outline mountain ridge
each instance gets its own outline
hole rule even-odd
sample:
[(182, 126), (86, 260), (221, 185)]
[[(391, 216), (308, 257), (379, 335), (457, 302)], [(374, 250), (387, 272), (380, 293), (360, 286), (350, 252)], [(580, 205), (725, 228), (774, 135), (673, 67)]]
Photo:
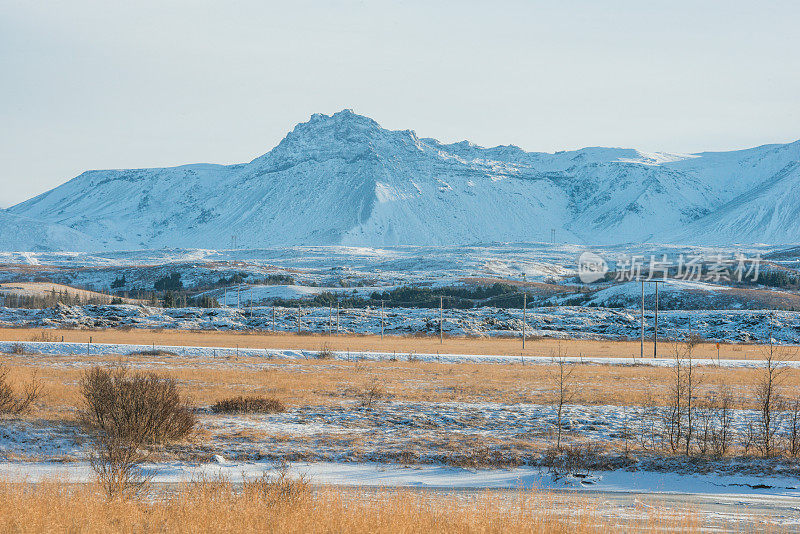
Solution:
[[(272, 150), (245, 163), (231, 165), (193, 164), (174, 167), (88, 171), (49, 191), (7, 209), (7, 213), (57, 228), (85, 246), (115, 249), (176, 247), (195, 248), (226, 248), (233, 243), (250, 248), (279, 245), (439, 245), (497, 241), (548, 241), (554, 229), (558, 241), (593, 244), (651, 241), (720, 244), (753, 242), (800, 243), (800, 222), (784, 213), (798, 214), (800, 201), (792, 199), (793, 184), (800, 184), (800, 143), (772, 144), (738, 151), (679, 154), (622, 148), (589, 147), (573, 151), (527, 152), (513, 144), (484, 148), (468, 141), (446, 144), (408, 130), (385, 130), (374, 120), (345, 109), (332, 115), (316, 114), (293, 128)], [(778, 201), (784, 214), (768, 210), (770, 201)], [(64, 242), (42, 245), (64, 248)], [(703, 220), (714, 230), (705, 231)]]

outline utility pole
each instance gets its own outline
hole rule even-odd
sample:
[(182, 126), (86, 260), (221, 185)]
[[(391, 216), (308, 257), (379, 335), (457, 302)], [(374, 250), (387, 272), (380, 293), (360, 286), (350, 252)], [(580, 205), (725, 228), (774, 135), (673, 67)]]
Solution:
[(272, 328), (273, 334), (276, 330), (276, 320), (275, 307), (273, 304), (272, 311)]
[(328, 331), (328, 335), (331, 336), (332, 334), (332, 304), (330, 304), (329, 307), (329, 316)]
[(340, 332), (340, 305), (338, 301), (337, 300), (337, 304), (336, 325), (336, 330), (337, 336)]
[(300, 333), (301, 329), (301, 306), (298, 305), (298, 311), (297, 326), (297, 330), (298, 334)]
[(240, 285), (237, 285), (237, 309), (240, 309), (241, 307), (240, 291), (241, 287)]
[(440, 344), (443, 344), (443, 297), (440, 296), (440, 317), (439, 326), (440, 340)]
[(381, 304), (381, 341), (383, 340), (384, 334), (384, 302), (382, 299)]
[(643, 359), (644, 349), (644, 334), (645, 330), (644, 317), (644, 311), (645, 307), (644, 300), (644, 282), (642, 279), (641, 284), (641, 326), (640, 349), (640, 359)]
[(223, 306), (227, 308), (227, 285), (224, 290), (224, 299)]
[(522, 338), (522, 347), (525, 351), (526, 331), (526, 320), (527, 298), (527, 294), (523, 292), (523, 315)]
[(657, 356), (657, 351), (658, 329), (658, 321), (659, 299), (658, 286), (659, 282), (655, 282), (655, 310), (654, 333), (654, 358), (658, 357)]

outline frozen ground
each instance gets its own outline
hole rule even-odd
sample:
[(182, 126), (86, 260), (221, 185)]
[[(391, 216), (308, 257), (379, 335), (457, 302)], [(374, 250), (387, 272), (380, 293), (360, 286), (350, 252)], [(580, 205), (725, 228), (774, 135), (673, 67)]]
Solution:
[[(19, 344), (26, 354), (47, 356), (92, 355), (124, 355), (139, 354), (153, 350), (206, 360), (211, 365), (215, 361), (221, 361), (232, 356), (253, 357), (268, 359), (288, 359), (309, 360), (317, 357), (319, 351), (313, 350), (221, 347), (91, 343), (15, 341), (0, 341), (0, 353), (12, 353)], [(381, 361), (412, 359), (442, 363), (460, 363), (464, 362), (487, 363), (553, 364), (553, 355), (525, 355), (523, 360), (520, 356), (485, 354), (414, 353), (413, 355), (398, 353), (358, 351), (330, 351), (331, 358), (352, 361), (364, 360)], [(563, 358), (565, 362), (585, 364), (624, 365), (634, 364), (661, 367), (674, 365), (674, 358), (656, 358), (632, 359), (625, 357), (568, 356)], [(754, 359), (713, 359), (693, 358), (694, 365), (710, 365), (733, 368), (738, 367), (754, 368), (762, 366), (764, 362)], [(781, 363), (789, 367), (800, 367), (800, 361), (792, 360)], [(49, 365), (45, 360), (39, 365)], [(265, 361), (264, 366), (273, 365)]]
[[(293, 406), (283, 413), (255, 415), (217, 415), (204, 406), (198, 408), (200, 439), (166, 449), (156, 463), (145, 466), (156, 482), (166, 484), (209, 476), (224, 476), (233, 482), (274, 470), (284, 463), (292, 475), (307, 474), (314, 483), (363, 488), (405, 487), (423, 491), (474, 492), (486, 489), (511, 490), (523, 487), (587, 494), (587, 498), (600, 499), (599, 509), (614, 515), (644, 513), (651, 506), (667, 506), (681, 512), (687, 505), (713, 524), (761, 521), (761, 515), (788, 528), (800, 528), (800, 475), (794, 462), (746, 457), (722, 460), (680, 458), (642, 452), (627, 460), (620, 452), (598, 453), (577, 476), (554, 476), (542, 463), (542, 451), (552, 445), (557, 416), (553, 406), (521, 403), (378, 401), (369, 408), (355, 401)], [(6, 418), (0, 428), (0, 479), (35, 481), (56, 478), (73, 481), (88, 481), (93, 475), (86, 461), (88, 449), (83, 433), (73, 422)], [(620, 444), (627, 430), (638, 437), (652, 423), (658, 426), (659, 414), (655, 408), (572, 404), (565, 409), (565, 443)], [(255, 372), (277, 366), (299, 366), (314, 352), (238, 349), (241, 357), (263, 357), (263, 362), (230, 360), (236, 348), (158, 347), (193, 359), (146, 356), (137, 360), (137, 368), (163, 369), (178, 365), (223, 369), (242, 365)], [(85, 344), (25, 342), (42, 356), (31, 356), (40, 366), (88, 366), (92, 359), (47, 358), (51, 355), (85, 354)], [(91, 354), (131, 354), (153, 346), (91, 344)], [(756, 412), (736, 409), (731, 413), (733, 434), (740, 436)], [(442, 361), (504, 361), (492, 356), (440, 355)], [(337, 358), (389, 359), (395, 355), (376, 353), (336, 353)], [(751, 361), (721, 361), (732, 366), (759, 365)], [(530, 363), (549, 363), (549, 358), (527, 358)], [(625, 363), (608, 357), (595, 363)], [(668, 358), (647, 363), (670, 365)], [(2, 342), (0, 352), (10, 349), (9, 342)], [(435, 359), (437, 355), (417, 355), (422, 359)]]
[[(0, 308), (0, 326), (13, 327), (113, 328), (120, 327), (163, 329), (298, 331), (298, 325), (303, 331), (322, 332), (337, 331), (336, 310), (327, 308), (302, 308), (299, 326), (297, 308), (250, 307), (236, 308), (155, 308), (134, 305), (82, 306), (59, 305), (53, 308), (39, 309)], [(659, 312), (659, 337), (682, 339), (690, 333), (697, 333), (711, 341), (736, 342), (766, 342), (771, 338), (779, 343), (800, 344), (800, 312), (778, 311), (735, 310), (684, 311), (672, 310)], [(560, 338), (607, 339), (639, 339), (641, 324), (639, 314), (632, 310), (575, 306), (529, 309), (526, 316), (527, 335)], [(338, 331), (342, 333), (380, 333), (383, 321), (385, 334), (439, 334), (439, 310), (410, 308), (354, 308), (340, 310)], [(521, 336), (523, 327), (522, 310), (484, 307), (465, 310), (450, 309), (444, 311), (443, 330), (447, 335), (496, 336)], [(644, 320), (650, 336), (654, 320), (653, 313), (647, 313)]]
[[(177, 269), (190, 287), (210, 276), (209, 271), (227, 275), (231, 271), (252, 271), (259, 274), (278, 272), (292, 274), (305, 281), (334, 286), (338, 280), (374, 281), (380, 286), (423, 283), (446, 283), (470, 277), (484, 277), (538, 282), (576, 276), (579, 255), (588, 249), (612, 260), (622, 256), (660, 257), (664, 254), (673, 259), (679, 255), (730, 256), (736, 251), (751, 257), (776, 253), (778, 247), (762, 245), (726, 247), (703, 247), (661, 244), (637, 244), (586, 248), (582, 245), (539, 243), (495, 243), (480, 245), (452, 246), (414, 246), (378, 248), (334, 246), (302, 246), (239, 250), (171, 249), (94, 253), (38, 252), (0, 252), (0, 263), (8, 266), (0, 271), (0, 280), (24, 280), (43, 276), (56, 282), (107, 288), (118, 275), (125, 273), (128, 280), (127, 290), (137, 286), (151, 287), (155, 278)], [(790, 267), (796, 266), (798, 253), (789, 251), (777, 261)]]
[[(600, 473), (584, 478), (557, 478), (541, 468), (521, 467), (498, 469), (471, 469), (443, 466), (405, 466), (374, 463), (292, 462), (278, 466), (270, 461), (233, 462), (220, 458), (210, 463), (194, 463), (174, 462), (148, 465), (144, 468), (154, 476), (153, 481), (157, 483), (171, 483), (221, 475), (233, 482), (267, 473), (273, 473), (286, 465), (290, 474), (309, 476), (314, 483), (350, 486), (407, 487), (441, 489), (511, 489), (528, 488), (562, 490), (566, 489), (603, 492), (674, 493), (703, 495), (800, 497), (800, 486), (797, 478), (777, 476), (759, 478), (755, 488), (752, 477), (735, 475), (685, 475), (665, 472), (617, 470)], [(34, 481), (60, 478), (76, 482), (91, 480), (93, 475), (87, 462), (0, 462), (0, 478)]]
[[(293, 476), (306, 475), (314, 485), (331, 485), (354, 490), (356, 498), (370, 498), (371, 493), (396, 488), (467, 497), (492, 489), (511, 504), (517, 501), (516, 489), (525, 488), (551, 491), (544, 501), (555, 514), (573, 515), (576, 499), (595, 516), (620, 520), (646, 520), (653, 512), (658, 517), (682, 517), (689, 511), (706, 532), (759, 531), (769, 525), (788, 532), (800, 528), (800, 492), (795, 479), (786, 477), (767, 477), (760, 479), (761, 484), (754, 488), (749, 477), (708, 475), (683, 475), (661, 472), (608, 471), (585, 479), (556, 479), (543, 469), (527, 467), (476, 470), (442, 466), (404, 466), (369, 463), (293, 462), (277, 467), (269, 462), (230, 462), (222, 458), (212, 463), (190, 464), (177, 462), (145, 466), (155, 485), (168, 485), (185, 481), (222, 477), (233, 483), (284, 470)], [(48, 480), (79, 482), (91, 480), (93, 475), (88, 463), (43, 463), (0, 463), (0, 479), (34, 482)]]

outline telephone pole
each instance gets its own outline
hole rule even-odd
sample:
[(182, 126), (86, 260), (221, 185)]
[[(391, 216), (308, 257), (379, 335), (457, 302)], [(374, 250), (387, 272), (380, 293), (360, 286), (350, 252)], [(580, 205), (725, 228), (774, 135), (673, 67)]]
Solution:
[[(646, 282), (655, 284), (655, 298), (654, 321), (654, 337), (653, 358), (657, 358), (658, 327), (659, 296), (659, 284), (664, 283), (664, 280), (649, 280)], [(642, 343), (643, 345), (644, 331), (644, 291), (642, 288)]]
[(384, 302), (382, 299), (381, 304), (381, 341), (383, 340), (384, 334)]
[(340, 305), (338, 301), (337, 300), (337, 304), (336, 325), (336, 330), (337, 336), (340, 332)]
[(643, 359), (644, 351), (644, 334), (645, 330), (644, 315), (645, 306), (644, 301), (644, 282), (642, 279), (641, 284), (641, 325), (640, 348), (640, 359)]
[(658, 329), (658, 322), (659, 300), (659, 291), (658, 284), (662, 282), (655, 281), (655, 309), (654, 332), (654, 358), (658, 357), (657, 356), (657, 351)]
[(526, 331), (526, 319), (527, 297), (527, 293), (523, 293), (523, 314), (522, 337), (522, 347), (525, 351)]
[(440, 317), (439, 326), (440, 340), (440, 344), (443, 344), (443, 297), (440, 296)]

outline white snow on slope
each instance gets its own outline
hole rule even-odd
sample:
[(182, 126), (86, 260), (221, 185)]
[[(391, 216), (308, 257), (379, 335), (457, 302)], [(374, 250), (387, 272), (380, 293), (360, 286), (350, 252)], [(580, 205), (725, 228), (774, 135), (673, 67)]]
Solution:
[[(553, 228), (559, 241), (590, 244), (674, 240), (701, 244), (744, 242), (794, 243), (800, 241), (800, 220), (795, 192), (800, 175), (800, 143), (769, 145), (741, 151), (687, 155), (642, 152), (617, 148), (589, 148), (552, 154), (527, 152), (512, 146), (483, 148), (467, 142), (446, 144), (405, 131), (386, 131), (371, 119), (346, 110), (330, 116), (317, 114), (297, 126), (273, 150), (249, 163), (225, 166), (208, 164), (156, 169), (89, 171), (55, 189), (9, 209), (12, 214), (73, 228), (98, 240), (97, 247), (109, 250), (169, 247), (224, 248), (235, 238), (239, 246), (254, 248), (276, 245), (331, 244), (382, 246), (407, 244), (440, 245), (501, 241), (549, 241)], [(34, 249), (38, 243), (30, 239), (0, 245), (2, 249)], [(59, 249), (76, 249), (85, 244), (74, 234)]]
[[(5, 210), (0, 210), (0, 250), (15, 250), (40, 252), (66, 250), (79, 251), (89, 251), (101, 248), (101, 244), (90, 236), (64, 225), (32, 219), (28, 217), (13, 214)], [(36, 259), (27, 253), (24, 258), (27, 263), (36, 264)]]

